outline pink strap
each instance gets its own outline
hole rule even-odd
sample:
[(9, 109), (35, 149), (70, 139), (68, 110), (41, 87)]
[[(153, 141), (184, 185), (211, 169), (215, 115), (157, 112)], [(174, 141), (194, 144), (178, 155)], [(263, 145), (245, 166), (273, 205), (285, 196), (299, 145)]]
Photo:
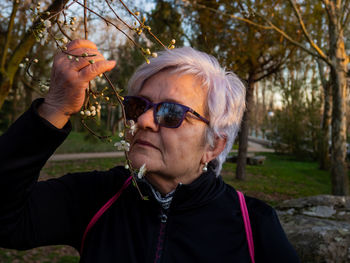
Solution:
[(80, 255), (82, 255), (84, 244), (87, 234), (97, 221), (110, 206), (119, 198), (123, 191), (123, 190), (127, 188), (131, 182), (132, 178), (132, 176), (130, 176), (124, 183), (120, 190), (111, 198), (108, 200), (106, 204), (102, 206), (99, 210), (93, 217), (86, 228), (82, 239), (80, 251)]
[(241, 192), (237, 191), (238, 196), (239, 198), (241, 210), (244, 222), (245, 230), (248, 243), (249, 251), (250, 256), (252, 263), (255, 263), (254, 254), (254, 245), (251, 227), (250, 222), (249, 215), (246, 204), (244, 196)]

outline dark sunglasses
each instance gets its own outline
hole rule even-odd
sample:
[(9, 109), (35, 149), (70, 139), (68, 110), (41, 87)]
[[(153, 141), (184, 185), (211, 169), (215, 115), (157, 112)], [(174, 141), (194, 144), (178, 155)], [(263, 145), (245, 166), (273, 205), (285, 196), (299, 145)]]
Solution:
[(146, 99), (142, 97), (136, 96), (125, 96), (123, 102), (124, 107), (127, 120), (134, 120), (136, 123), (138, 118), (139, 117), (148, 110), (153, 107), (154, 120), (157, 125), (169, 128), (178, 128), (181, 124), (184, 119), (187, 112), (189, 112), (196, 116), (200, 120), (204, 122), (209, 125), (209, 121), (203, 117), (198, 113), (192, 109), (188, 107), (178, 103), (171, 102), (167, 102), (153, 103)]

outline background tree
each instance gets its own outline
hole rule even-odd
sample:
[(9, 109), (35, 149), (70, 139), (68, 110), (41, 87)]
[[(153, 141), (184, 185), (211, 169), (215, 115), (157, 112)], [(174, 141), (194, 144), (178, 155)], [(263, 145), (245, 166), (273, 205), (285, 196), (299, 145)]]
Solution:
[[(300, 48), (316, 59), (318, 58), (325, 62), (330, 69), (330, 81), (332, 88), (332, 157), (331, 161), (332, 193), (336, 195), (349, 195), (349, 181), (347, 172), (346, 157), (346, 116), (347, 80), (349, 57), (347, 54), (344, 35), (344, 31), (349, 30), (348, 27), (350, 16), (349, 1), (345, 0), (299, 1), (292, 0), (284, 1), (274, 1), (270, 4), (247, 0), (237, 1), (246, 7), (248, 11), (255, 15), (247, 19), (241, 16), (233, 15), (227, 15), (234, 19), (243, 21), (258, 28), (270, 29), (274, 31), (294, 45)], [(318, 18), (328, 22), (324, 24), (328, 35), (321, 44), (316, 41), (320, 38), (315, 36), (315, 31), (309, 30), (308, 23), (304, 23), (307, 16), (310, 16), (310, 10), (322, 10), (322, 16)], [(299, 28), (291, 27), (289, 21), (291, 18), (286, 11), (291, 9), (285, 8), (288, 3), (295, 16)], [(261, 4), (270, 7), (262, 11)], [(298, 38), (302, 32), (303, 39)], [(210, 6), (204, 6), (204, 8), (210, 9)], [(225, 11), (226, 15), (230, 13)]]
[[(199, 1), (193, 2), (192, 23), (194, 34), (194, 39), (192, 43), (199, 49), (211, 54), (218, 58), (221, 63), (231, 70), (238, 74), (240, 78), (246, 82), (246, 109), (239, 134), (239, 148), (236, 172), (236, 179), (245, 179), (245, 169), (247, 157), (248, 135), (253, 104), (254, 92), (256, 83), (279, 71), (286, 62), (292, 51), (288, 46), (286, 41), (275, 35), (263, 28), (258, 28), (252, 25), (240, 22), (231, 18), (227, 13), (242, 13), (247, 21), (253, 14), (243, 7), (240, 3), (236, 2), (221, 0), (223, 1)], [(255, 1), (262, 8), (271, 8), (266, 1)], [(282, 41), (285, 46), (277, 46), (273, 43)], [(215, 19), (212, 18), (215, 13)]]

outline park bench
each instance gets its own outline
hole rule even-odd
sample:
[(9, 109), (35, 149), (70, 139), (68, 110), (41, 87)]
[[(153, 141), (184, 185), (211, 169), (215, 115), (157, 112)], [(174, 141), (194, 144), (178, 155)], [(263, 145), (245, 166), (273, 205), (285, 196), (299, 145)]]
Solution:
[[(266, 160), (266, 156), (255, 156), (255, 154), (253, 153), (247, 153), (247, 164), (250, 165), (263, 165), (265, 160)], [(228, 162), (231, 162), (236, 163), (237, 161), (238, 156), (236, 153), (235, 155), (229, 156), (227, 159)]]

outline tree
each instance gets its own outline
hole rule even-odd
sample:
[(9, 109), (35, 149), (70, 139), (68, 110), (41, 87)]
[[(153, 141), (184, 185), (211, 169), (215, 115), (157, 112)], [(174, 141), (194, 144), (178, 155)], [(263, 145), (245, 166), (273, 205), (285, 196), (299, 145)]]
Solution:
[[(251, 111), (253, 106), (254, 90), (256, 87), (256, 83), (279, 71), (287, 60), (293, 50), (286, 45), (282, 47), (277, 47), (273, 44), (281, 39), (263, 28), (258, 28), (252, 25), (238, 22), (225, 14), (232, 13), (243, 13), (248, 20), (252, 14), (248, 13), (241, 5), (235, 2), (222, 0), (223, 1), (199, 1), (193, 2), (193, 15), (195, 23), (193, 30), (197, 29), (196, 39), (192, 41), (196, 47), (214, 55), (219, 59), (221, 63), (239, 75), (246, 83), (246, 110), (244, 114), (239, 135), (239, 148), (236, 172), (236, 178), (241, 180), (245, 179), (245, 170), (247, 155), (248, 137), (251, 115)], [(213, 13), (217, 13), (215, 20), (212, 19)], [(263, 9), (262, 3), (267, 1), (255, 1), (260, 3)], [(282, 38), (282, 43), (286, 43)], [(220, 11), (225, 9), (225, 12)]]
[(347, 86), (347, 66), (349, 62), (349, 57), (346, 52), (344, 38), (344, 31), (350, 19), (350, 11), (348, 7), (348, 1), (334, 0), (322, 0), (324, 10), (324, 14), (327, 18), (328, 24), (328, 52), (324, 52), (316, 43), (307, 29), (303, 20), (301, 13), (303, 9), (297, 4), (295, 0), (289, 0), (295, 14), (298, 19), (299, 24), (304, 36), (310, 45), (310, 48), (297, 42), (269, 20), (265, 19), (268, 24), (277, 32), (285, 36), (288, 40), (313, 56), (322, 60), (330, 67), (330, 79), (332, 87), (332, 97), (333, 101), (332, 108), (332, 164), (331, 168), (332, 182), (332, 193), (336, 195), (349, 195), (349, 181), (347, 172), (346, 157), (346, 108)]
[[(326, 63), (330, 69), (330, 82), (332, 86), (332, 153), (331, 164), (332, 193), (336, 195), (349, 195), (349, 182), (346, 163), (346, 114), (347, 80), (349, 57), (346, 52), (344, 33), (349, 23), (350, 17), (349, 0), (339, 0), (305, 1), (288, 0), (297, 20), (300, 29), (289, 30), (286, 26), (290, 17), (285, 13), (286, 9), (286, 2), (277, 0), (269, 5), (270, 9), (260, 10), (261, 2), (247, 0), (238, 2), (244, 4), (249, 12), (253, 12), (254, 16), (247, 19), (241, 16), (229, 15), (232, 19), (236, 19), (257, 27), (272, 30), (291, 43), (315, 58), (320, 59)], [(328, 34), (325, 38), (321, 45), (317, 43), (317, 37), (308, 28), (305, 22), (306, 14), (310, 14), (310, 10), (317, 10), (322, 9), (322, 16), (328, 23), (324, 25)], [(303, 39), (298, 38), (302, 32)], [(328, 47), (323, 47), (326, 43), (328, 43)], [(267, 6), (267, 2), (262, 4)]]

